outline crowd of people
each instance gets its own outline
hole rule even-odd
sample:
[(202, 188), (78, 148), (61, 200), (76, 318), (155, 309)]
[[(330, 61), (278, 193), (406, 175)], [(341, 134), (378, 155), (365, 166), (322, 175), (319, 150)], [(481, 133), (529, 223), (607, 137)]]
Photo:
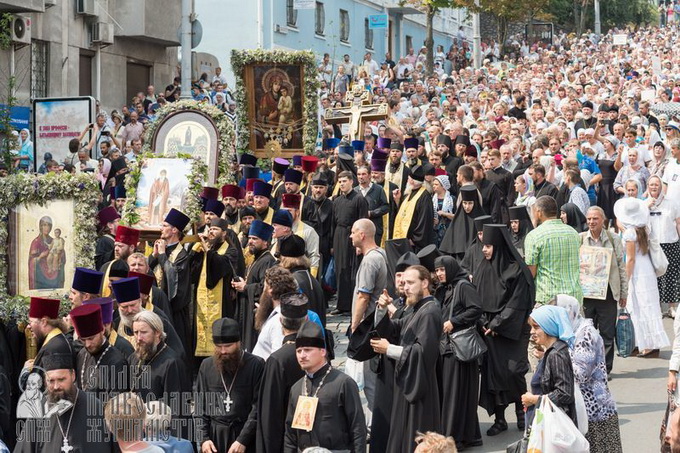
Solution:
[[(613, 45), (613, 31), (600, 37), (559, 35), (552, 46), (519, 44), (515, 58), (501, 56), (498, 44), (487, 45), (481, 69), (470, 69), (469, 46), (460, 38), (450, 50), (435, 49), (435, 74), (425, 75), (423, 51), (377, 62), (369, 52), (360, 65), (348, 59), (334, 66), (326, 55), (319, 64), (320, 110), (346, 105), (345, 94), (356, 83), (371, 92), (374, 102), (389, 104), (387, 119), (363, 124), (358, 137), (345, 137), (339, 125), (320, 120), (322, 144), (314, 155), (273, 158), (270, 171), (259, 168), (254, 155), (245, 153), (233, 164), (238, 183), (202, 189), (203, 214), (197, 223), (175, 208), (166, 213), (158, 239), (140, 241), (140, 230), (117, 223), (126, 198), (124, 187), (127, 165), (141, 153), (145, 130), (159, 106), (178, 100), (182, 82), (178, 78), (160, 94), (151, 87), (119, 112), (101, 112), (70, 146), (79, 159), (72, 171), (90, 171), (102, 187), (94, 269), (77, 268), (69, 291), (70, 316), (59, 318), (60, 300), (34, 297), (30, 300), (29, 327), (40, 347), (37, 357), (12, 371), (28, 385), (42, 369), (50, 405), (66, 399), (70, 407), (46, 415), (54, 421), (47, 430), (31, 417), (22, 417), (15, 451), (90, 451), (92, 428), (103, 452), (114, 448), (105, 431), (114, 432), (120, 451), (295, 452), (311, 447), (358, 452), (454, 451), (482, 445), (485, 438), (509, 430), (508, 406), (519, 434), (532, 424), (534, 409), (547, 397), (580, 427), (585, 423), (591, 452), (622, 451), (617, 409), (607, 383), (614, 377), (614, 347), (618, 309), (628, 309), (634, 326), (637, 357), (654, 360), (669, 343), (661, 318), (672, 315), (680, 298), (680, 110), (660, 110), (668, 101), (680, 101), (679, 58), (671, 49), (680, 32), (674, 27), (632, 30), (625, 45)], [(235, 102), (220, 71), (191, 85), (194, 100), (213, 103), (234, 118)], [(601, 295), (581, 282), (584, 246), (606, 258), (599, 264)], [(677, 316), (667, 389), (677, 391), (680, 320)], [(331, 366), (336, 339), (349, 336), (346, 374)], [(329, 316), (348, 316), (348, 332), (332, 332), (326, 323)], [(680, 437), (677, 417), (671, 417), (664, 442), (674, 447)], [(480, 406), (495, 420), (482, 434), (477, 414)], [(40, 171), (60, 171), (59, 164), (46, 155)], [(15, 165), (30, 169), (29, 152), (20, 151)], [(15, 443), (7, 426), (0, 431), (6, 443)], [(43, 405), (18, 402), (40, 413)], [(31, 140), (21, 131), (22, 148)], [(368, 406), (364, 410), (357, 380)], [(581, 398), (586, 412), (576, 409)]]

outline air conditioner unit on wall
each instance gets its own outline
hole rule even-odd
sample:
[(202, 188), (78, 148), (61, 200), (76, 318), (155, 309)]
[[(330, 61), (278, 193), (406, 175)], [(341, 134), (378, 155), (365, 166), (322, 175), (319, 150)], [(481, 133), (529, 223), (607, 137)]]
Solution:
[(96, 16), (96, 11), (95, 0), (76, 0), (76, 14), (86, 16)]
[(283, 25), (276, 24), (275, 27), (275, 32), (283, 34), (287, 34), (288, 32), (288, 27)]
[(16, 44), (20, 44), (25, 45), (31, 44), (31, 18), (26, 16), (17, 15), (12, 19), (11, 30), (11, 41)]
[(57, 2), (57, 0), (44, 0), (44, 5), (45, 9), (49, 8), (53, 6), (56, 6)]
[(114, 43), (114, 31), (113, 24), (108, 23), (104, 22), (97, 22), (92, 25), (92, 43), (105, 44), (109, 45)]

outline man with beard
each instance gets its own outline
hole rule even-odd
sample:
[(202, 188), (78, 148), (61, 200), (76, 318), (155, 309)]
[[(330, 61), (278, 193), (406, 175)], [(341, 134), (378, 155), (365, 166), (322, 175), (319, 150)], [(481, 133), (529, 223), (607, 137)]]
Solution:
[(259, 220), (254, 220), (250, 227), (248, 239), (248, 250), (254, 257), (253, 262), (248, 268), (245, 279), (241, 278), (232, 282), (232, 287), (239, 292), (239, 305), (238, 318), (242, 331), (241, 337), (246, 350), (252, 350), (257, 340), (257, 334), (254, 328), (254, 316), (255, 304), (259, 301), (264, 285), (264, 279), (266, 270), (275, 264), (275, 259), (269, 251), (273, 230), (272, 226)]
[(271, 224), (273, 213), (274, 215), (274, 209), (270, 205), (272, 186), (266, 182), (260, 181), (255, 181), (253, 184), (253, 204), (256, 214), (256, 219), (263, 221), (264, 223)]
[[(454, 195), (458, 191), (454, 183), (454, 179), (458, 169), (463, 163), (463, 153), (469, 144), (469, 137), (462, 135), (456, 137), (455, 145), (452, 146), (452, 141), (450, 136), (444, 134), (437, 136), (437, 150), (441, 155), (441, 165), (447, 172), (451, 186), (450, 192)], [(458, 151), (464, 147), (464, 148), (458, 155)]]
[(247, 206), (240, 209), (239, 212), (240, 221), (238, 234), (237, 236), (239, 245), (242, 251), (244, 258), (244, 264), (246, 269), (253, 263), (254, 258), (248, 249), (248, 234), (252, 223), (255, 218), (255, 211), (251, 206)]
[(304, 372), (304, 376), (291, 387), (286, 419), (286, 428), (283, 452), (294, 453), (314, 446), (334, 450), (361, 452), (366, 451), (366, 426), (358, 388), (354, 380), (344, 373), (331, 367), (328, 361), (322, 328), (313, 322), (305, 322), (299, 330), (295, 341), (296, 355), (300, 366)]
[(387, 213), (382, 216), (383, 230), (380, 241), (376, 242), (383, 248), (386, 241), (392, 238), (394, 216), (397, 212), (398, 208), (397, 204), (394, 198), (394, 191), (398, 188), (396, 184), (386, 181), (385, 171), (388, 161), (387, 162), (388, 155), (380, 150), (375, 150), (371, 162), (371, 181), (375, 184), (385, 193), (386, 200), (389, 200), (389, 208)]
[[(407, 268), (403, 275), (407, 306), (412, 309), (413, 315), (407, 319), (390, 319), (385, 328), (378, 332), (382, 338), (370, 340), (370, 344), (378, 354), (385, 354), (395, 361), (395, 387), (387, 451), (403, 453), (415, 450), (414, 438), (417, 432), (440, 431), (440, 402), (438, 380), (436, 371), (439, 358), (439, 343), (442, 326), (440, 305), (430, 294), (431, 272), (419, 264)], [(381, 299), (376, 313), (375, 324), (382, 320), (387, 310), (386, 299)], [(398, 336), (399, 344), (392, 343), (385, 337)]]
[[(209, 229), (213, 221), (221, 218), (226, 209), (223, 203), (217, 200), (207, 200), (203, 208), (205, 220), (205, 228), (203, 232), (206, 236), (209, 232)], [(245, 267), (242, 250), (239, 248), (232, 248), (230, 251), (230, 262), (233, 267), (234, 271), (237, 275), (243, 274)], [(238, 240), (237, 233), (232, 230), (232, 228), (227, 228), (225, 237), (225, 241), (231, 244), (237, 244)], [(227, 227), (231, 226), (227, 220)], [(198, 243), (196, 243), (195, 247), (198, 247)]]
[(98, 231), (98, 235), (95, 246), (95, 268), (100, 269), (106, 262), (111, 261), (114, 257), (114, 252), (115, 236), (118, 223), (118, 219), (120, 219), (120, 215), (113, 207), (109, 206), (97, 212)]
[(416, 253), (426, 246), (434, 242), (434, 216), (432, 200), (428, 192), (424, 186), (425, 175), (422, 166), (418, 166), (413, 168), (408, 178), (408, 183), (411, 190), (410, 194), (404, 198), (400, 205), (399, 210), (395, 218), (392, 239), (396, 240), (401, 239), (407, 239), (410, 245)]
[(75, 270), (71, 288), (68, 297), (71, 303), (71, 308), (75, 308), (80, 306), (87, 300), (99, 297), (101, 290), (104, 274), (94, 270), (78, 267)]
[[(116, 331), (118, 335), (126, 339), (135, 347), (136, 343), (133, 327), (133, 320), (136, 315), (145, 310), (142, 306), (138, 277), (120, 279), (113, 283), (112, 286), (118, 307), (119, 318), (115, 320), (112, 327)], [(178, 356), (185, 357), (185, 351), (182, 343), (170, 321), (157, 306), (149, 311), (156, 314), (162, 319), (164, 330), (168, 345), (176, 352)]]
[[(139, 394), (144, 401), (157, 400), (163, 400), (166, 404), (170, 404), (170, 400), (181, 398), (183, 392), (191, 392), (191, 385), (188, 379), (183, 359), (170, 347), (165, 343), (166, 335), (163, 329), (163, 322), (159, 316), (152, 312), (144, 310), (133, 317), (133, 330), (135, 338), (135, 352), (128, 358), (131, 376), (130, 387), (131, 391)], [(185, 416), (190, 414), (180, 414)]]
[(574, 132), (577, 136), (580, 129), (596, 128), (597, 118), (592, 116), (594, 106), (592, 102), (588, 101), (582, 102), (581, 110), (583, 115), (581, 119), (580, 119), (574, 123)]
[(152, 254), (149, 258), (149, 266), (153, 271), (161, 288), (166, 294), (169, 300), (172, 311), (172, 323), (183, 345), (183, 351), (190, 355), (194, 349), (193, 340), (193, 312), (189, 253), (181, 246), (180, 241), (184, 236), (183, 232), (190, 220), (184, 213), (172, 208), (165, 218), (161, 228), (161, 238), (155, 241)]
[(368, 204), (368, 218), (373, 222), (376, 231), (375, 238), (376, 242), (380, 245), (382, 238), (384, 229), (388, 226), (383, 224), (384, 217), (389, 211), (388, 199), (382, 187), (372, 183), (369, 166), (360, 166), (357, 170), (358, 185), (354, 189), (366, 199)]
[(315, 212), (311, 198), (306, 196), (301, 193), (301, 187), (304, 175), (301, 171), (289, 168), (285, 171), (284, 178), (284, 186), (285, 190), (277, 200), (275, 204), (280, 207), (282, 202), (282, 198), (283, 194), (300, 194), (301, 196), (298, 207), (302, 221), (314, 228), (316, 225), (316, 219), (313, 212)]
[(280, 300), (282, 295), (289, 293), (298, 291), (298, 287), (296, 281), (290, 272), (286, 269), (280, 266), (275, 266), (268, 269), (265, 274), (265, 282), (261, 299), (255, 315), (255, 321), (256, 329), (260, 332), (258, 336), (258, 340), (253, 350), (253, 354), (266, 360), (272, 352), (276, 351), (281, 347), (283, 340), (283, 334), (280, 328)]
[(310, 269), (311, 275), (316, 279), (320, 265), (319, 242), (319, 238), (318, 234), (312, 226), (302, 220), (300, 207), (302, 202), (302, 195), (286, 193), (282, 197), (282, 210), (286, 210), (291, 214), (292, 218), (291, 232), (304, 240), (306, 253), (307, 256), (310, 260)]
[(111, 453), (114, 449), (104, 427), (103, 408), (102, 403), (93, 394), (79, 390), (75, 385), (76, 375), (71, 354), (52, 353), (46, 356), (42, 367), (46, 373), (47, 401), (48, 419), (27, 419), (14, 451), (18, 453), (82, 453), (94, 451), (98, 453)]
[(494, 183), (486, 179), (485, 173), (482, 165), (478, 162), (472, 162), (468, 165), (473, 168), (473, 179), (482, 197), (482, 207), (485, 213), (486, 213), (492, 217), (495, 223), (502, 223), (502, 193), (499, 187)]
[(385, 173), (385, 179), (389, 182), (394, 184), (399, 188), (402, 193), (406, 190), (407, 178), (410, 173), (409, 169), (405, 165), (402, 161), (403, 150), (397, 142), (393, 148), (391, 145), (391, 139), (385, 138), (378, 138), (377, 149), (380, 150), (385, 151), (389, 150), (389, 161)]
[(311, 183), (311, 198), (313, 202), (312, 208), (314, 211), (314, 215), (317, 221), (315, 229), (319, 239), (319, 243), (320, 267), (319, 272), (322, 276), (331, 258), (331, 253), (333, 234), (333, 202), (327, 198), (328, 182), (321, 173), (316, 173), (313, 177)]
[(99, 270), (104, 273), (101, 295), (108, 298), (111, 294), (110, 288), (112, 265), (118, 261), (125, 263), (129, 255), (135, 252), (139, 239), (140, 230), (120, 225), (116, 228), (116, 234), (114, 248), (114, 260), (105, 263)]
[(196, 347), (194, 357), (208, 357), (212, 352), (212, 343), (207, 333), (215, 320), (225, 317), (234, 318), (236, 311), (236, 302), (235, 293), (231, 286), (231, 282), (234, 277), (235, 271), (234, 263), (238, 258), (238, 251), (236, 246), (227, 239), (229, 224), (227, 220), (219, 218), (212, 218), (207, 233), (199, 235), (200, 242), (195, 244), (191, 253), (193, 279), (196, 290)]
[(240, 196), (240, 188), (236, 185), (232, 184), (228, 184), (221, 187), (222, 198), (222, 202), (224, 206), (225, 219), (229, 222), (234, 232), (238, 235), (240, 226), (238, 207), (238, 200)]
[(556, 199), (559, 191), (554, 184), (546, 180), (546, 170), (544, 166), (540, 164), (534, 164), (529, 167), (528, 172), (534, 183), (534, 195), (537, 199), (545, 195), (549, 196)]
[[(137, 252), (128, 258), (128, 263), (133, 262), (127, 275), (128, 278), (135, 277), (139, 278), (140, 293), (143, 307), (148, 310), (152, 310), (156, 305), (169, 320), (172, 316), (172, 312), (166, 294), (156, 286), (156, 281), (154, 276), (149, 274), (149, 267), (143, 254)], [(140, 261), (139, 256), (141, 256), (144, 265), (137, 265)], [(133, 271), (133, 267), (139, 271)], [(131, 257), (136, 256), (135, 259)]]
[(368, 204), (365, 198), (353, 190), (352, 184), (353, 180), (352, 173), (344, 171), (338, 175), (339, 193), (333, 201), (334, 225), (333, 247), (332, 252), (335, 258), (335, 269), (337, 288), (337, 307), (331, 314), (349, 313), (351, 311), (352, 293), (357, 265), (357, 261), (355, 249), (348, 240), (351, 228), (355, 221), (368, 216)]
[(127, 201), (126, 190), (124, 185), (117, 185), (114, 190), (114, 206), (117, 211), (121, 213), (126, 202)]
[(79, 388), (84, 391), (91, 392), (105, 403), (113, 394), (129, 390), (129, 379), (127, 362), (120, 351), (111, 345), (107, 340), (105, 333), (100, 305), (88, 304), (75, 308), (69, 313), (76, 332), (83, 343), (83, 347), (78, 354), (76, 360), (76, 381)]
[(242, 349), (240, 339), (240, 327), (234, 319), (223, 318), (215, 321), (212, 326), (212, 340), (215, 346), (213, 356), (204, 359), (199, 369), (197, 381), (197, 393), (203, 401), (197, 401), (197, 407), (203, 409), (198, 411), (196, 424), (198, 442), (202, 452), (236, 452), (255, 451), (255, 437), (257, 426), (257, 408), (264, 363), (262, 359), (249, 353)]
[(277, 453), (282, 452), (285, 432), (286, 410), (288, 406), (290, 390), (295, 382), (302, 378), (304, 374), (297, 361), (295, 347), (295, 340), (298, 331), (307, 318), (308, 308), (307, 296), (293, 292), (281, 296), (280, 306), (281, 314), (280, 319), (280, 327), (283, 337), (283, 343), (280, 349), (274, 352), (266, 359), (258, 401), (257, 440), (257, 447), (256, 451), (266, 453)]
[(109, 298), (98, 298), (85, 301), (83, 305), (98, 305), (101, 309), (101, 315), (104, 328), (104, 332), (109, 344), (110, 344), (120, 352), (124, 358), (128, 357), (134, 352), (134, 348), (128, 340), (122, 336), (118, 335), (117, 331), (112, 327), (113, 315), (113, 299)]
[(67, 354), (74, 355), (72, 344), (64, 333), (67, 329), (65, 324), (59, 316), (60, 300), (35, 297), (31, 297), (30, 301), (28, 317), (29, 321), (28, 327), (36, 341), (39, 349), (35, 359), (30, 359), (26, 361), (21, 374), (26, 375), (34, 367), (40, 367), (44, 369), (42, 361), (44, 356), (51, 354)]

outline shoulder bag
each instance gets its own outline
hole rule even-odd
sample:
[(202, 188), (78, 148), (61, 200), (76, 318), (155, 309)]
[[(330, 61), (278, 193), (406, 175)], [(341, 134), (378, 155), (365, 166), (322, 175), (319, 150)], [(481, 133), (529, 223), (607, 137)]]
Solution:
[[(462, 362), (471, 362), (476, 360), (480, 357), (487, 351), (487, 347), (477, 329), (476, 324), (467, 328), (448, 334), (448, 340), (451, 352), (455, 355), (456, 359)], [(462, 280), (455, 287), (454, 292), (449, 311), (449, 315), (447, 319), (451, 318), (454, 304), (461, 286), (466, 281)]]
[(664, 252), (657, 238), (651, 235), (650, 234), (648, 242), (648, 253), (657, 277), (662, 277), (666, 273), (668, 265), (669, 264)]

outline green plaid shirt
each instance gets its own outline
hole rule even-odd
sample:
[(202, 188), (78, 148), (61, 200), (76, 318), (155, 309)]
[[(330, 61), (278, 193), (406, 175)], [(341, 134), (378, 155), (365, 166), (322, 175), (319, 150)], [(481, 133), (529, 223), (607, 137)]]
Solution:
[(564, 294), (572, 296), (582, 302), (583, 295), (579, 277), (579, 258), (580, 238), (575, 229), (558, 219), (552, 219), (544, 222), (526, 235), (524, 246), (525, 250), (525, 261), (528, 266), (536, 266), (536, 275), (535, 279), (536, 289), (535, 302), (545, 304), (558, 294)]

